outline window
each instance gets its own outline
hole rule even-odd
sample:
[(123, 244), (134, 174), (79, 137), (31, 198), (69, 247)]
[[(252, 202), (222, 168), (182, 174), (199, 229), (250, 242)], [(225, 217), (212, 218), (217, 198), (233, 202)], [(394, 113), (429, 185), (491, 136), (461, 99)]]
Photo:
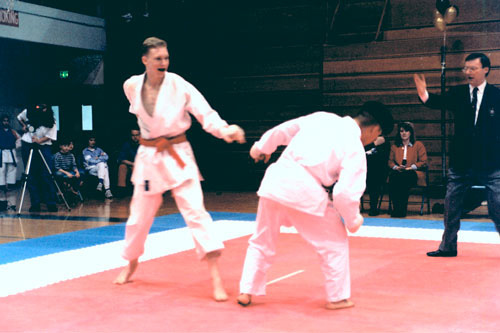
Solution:
[(92, 117), (92, 105), (82, 105), (82, 130), (87, 131), (91, 131), (93, 130)]
[(61, 130), (60, 129), (60, 127), (59, 106), (51, 106), (51, 108), (53, 112), (57, 128), (57, 131)]

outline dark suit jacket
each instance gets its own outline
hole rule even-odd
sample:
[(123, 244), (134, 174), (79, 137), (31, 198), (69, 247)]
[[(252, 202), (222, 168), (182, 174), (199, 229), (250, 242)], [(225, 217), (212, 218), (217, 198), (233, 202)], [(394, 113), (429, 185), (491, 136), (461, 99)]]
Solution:
[(474, 125), (475, 114), (472, 108), (469, 89), (469, 85), (460, 85), (452, 88), (447, 92), (445, 96), (429, 94), (429, 98), (425, 105), (432, 108), (439, 108), (443, 105), (454, 113), (455, 122), (454, 133), (454, 138), (451, 146), (450, 157), (450, 163), (451, 167), (460, 170), (465, 170), (471, 168), (484, 171), (489, 171), (500, 169), (500, 89), (487, 83), (484, 93), (482, 101), (480, 106), (477, 124)]

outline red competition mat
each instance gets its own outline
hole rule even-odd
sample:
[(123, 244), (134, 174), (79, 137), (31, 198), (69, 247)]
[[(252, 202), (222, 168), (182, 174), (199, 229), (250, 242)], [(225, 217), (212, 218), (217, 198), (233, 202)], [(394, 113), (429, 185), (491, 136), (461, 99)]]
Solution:
[(227, 248), (221, 258), (221, 269), (230, 298), (229, 302), (217, 303), (211, 300), (211, 286), (206, 264), (197, 260), (193, 250), (179, 253), (141, 263), (131, 283), (119, 287), (110, 283), (118, 273), (117, 269), (55, 284), (47, 287), (0, 299), (0, 331), (89, 332), (333, 332), (498, 332), (500, 325), (500, 247), (496, 245), (459, 243), (459, 256), (455, 258), (428, 258), (424, 252), (437, 248), (438, 242), (430, 241), (351, 237), (351, 263), (352, 299), (357, 305), (353, 308), (335, 311), (324, 310), (323, 279), (315, 252), (297, 234), (282, 234), (275, 263), (268, 275), (268, 281), (292, 275), (268, 286), (266, 297), (255, 297), (251, 306), (243, 308), (236, 304), (235, 299), (238, 293), (238, 284), (246, 249), (248, 236), (225, 242)]

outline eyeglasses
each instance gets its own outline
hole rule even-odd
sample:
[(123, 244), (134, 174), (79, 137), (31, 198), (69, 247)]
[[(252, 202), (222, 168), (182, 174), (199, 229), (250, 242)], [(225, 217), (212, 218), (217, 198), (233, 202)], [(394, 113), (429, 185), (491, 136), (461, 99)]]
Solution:
[(464, 73), (468, 71), (475, 72), (479, 70), (481, 68), (477, 67), (467, 67), (467, 66), (462, 69), (462, 70)]

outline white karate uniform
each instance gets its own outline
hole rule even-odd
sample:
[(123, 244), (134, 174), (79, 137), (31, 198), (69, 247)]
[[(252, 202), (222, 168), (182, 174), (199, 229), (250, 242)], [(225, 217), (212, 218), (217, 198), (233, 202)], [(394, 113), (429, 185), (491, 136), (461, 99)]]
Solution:
[[(347, 232), (341, 218), (348, 227), (353, 227), (359, 214), (359, 200), (365, 189), (366, 179), (366, 156), (361, 140), (361, 131), (354, 119), (323, 112), (317, 112), (312, 114), (285, 122), (267, 131), (255, 145), (263, 154), (271, 154), (280, 145), (287, 146), (278, 161), (268, 167), (258, 192), (260, 196), (256, 231), (250, 240), (240, 284), (240, 292), (255, 295), (265, 295), (266, 273), (272, 262), (280, 226), (294, 226), (300, 235), (315, 248), (318, 253), (326, 282), (327, 300), (332, 302), (350, 298), (350, 279)], [(333, 186), (333, 203), (329, 201), (325, 187)]]
[[(134, 184), (134, 193), (130, 207), (130, 216), (127, 222), (126, 232), (124, 258), (130, 260), (138, 258), (144, 252), (144, 243), (156, 213), (161, 204), (163, 191), (171, 190), (179, 210), (192, 233), (199, 258), (203, 258), (207, 253), (223, 249), (223, 243), (209, 230), (212, 219), (205, 209), (203, 202), (203, 195), (200, 183), (201, 178), (190, 143), (186, 141), (173, 145), (174, 149), (186, 165), (183, 169), (167, 151), (157, 152), (155, 147), (139, 146), (134, 164), (134, 168), (131, 180)], [(148, 114), (142, 104), (141, 92), (145, 74), (133, 76), (124, 83), (124, 91), (130, 103), (129, 111), (137, 116), (142, 138), (151, 139), (161, 137), (173, 137), (183, 134), (191, 127), (191, 114), (200, 122), (204, 130), (218, 138), (222, 138), (220, 130), (229, 126), (208, 103), (197, 89), (178, 75), (167, 72), (161, 86), (153, 115)]]
[(0, 166), (0, 186), (11, 185), (15, 185), (16, 183), (17, 167), (17, 163), (16, 154), (14, 149), (2, 149), (0, 152), (2, 155), (2, 162)]

